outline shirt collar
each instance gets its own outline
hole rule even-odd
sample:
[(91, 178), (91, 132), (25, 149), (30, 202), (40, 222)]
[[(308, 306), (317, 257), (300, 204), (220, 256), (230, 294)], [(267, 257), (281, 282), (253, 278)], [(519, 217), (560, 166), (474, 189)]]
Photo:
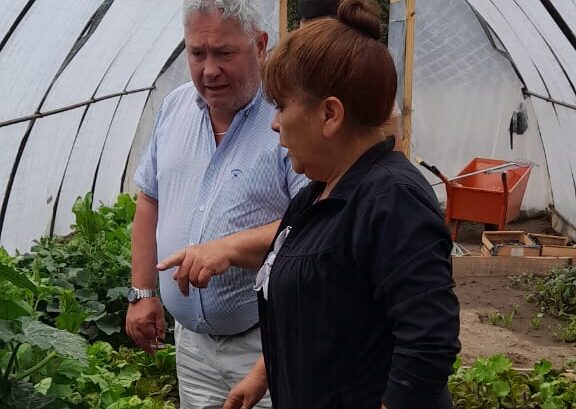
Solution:
[(387, 137), (387, 139), (374, 145), (361, 155), (359, 158), (337, 183), (329, 197), (335, 199), (346, 200), (357, 187), (365, 174), (368, 173), (374, 163), (380, 160), (383, 155), (393, 150), (395, 142), (394, 137)]

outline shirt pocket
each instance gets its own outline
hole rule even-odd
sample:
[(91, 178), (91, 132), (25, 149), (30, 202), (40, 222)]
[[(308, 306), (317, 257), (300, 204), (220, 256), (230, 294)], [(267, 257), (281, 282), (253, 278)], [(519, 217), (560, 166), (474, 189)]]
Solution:
[(258, 225), (276, 220), (282, 216), (289, 203), (289, 195), (286, 185), (283, 181), (283, 176), (278, 174), (277, 170), (255, 167), (242, 168), (238, 166), (231, 165), (222, 176), (222, 187), (219, 193), (219, 201), (230, 218), (231, 224), (240, 229)]

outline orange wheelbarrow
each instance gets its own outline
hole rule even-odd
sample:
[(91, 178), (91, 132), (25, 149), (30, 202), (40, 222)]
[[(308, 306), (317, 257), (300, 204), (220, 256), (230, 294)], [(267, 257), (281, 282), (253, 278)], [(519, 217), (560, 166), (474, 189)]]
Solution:
[(447, 178), (434, 165), (430, 165), (418, 158), (417, 162), (440, 178), (441, 182), (435, 184), (444, 183), (447, 194), (445, 220), (451, 231), (452, 239), (456, 240), (458, 229), (461, 221), (467, 221), (485, 224), (487, 230), (504, 230), (506, 224), (519, 216), (521, 204), (533, 164), (482, 158), (475, 158), (455, 177)]

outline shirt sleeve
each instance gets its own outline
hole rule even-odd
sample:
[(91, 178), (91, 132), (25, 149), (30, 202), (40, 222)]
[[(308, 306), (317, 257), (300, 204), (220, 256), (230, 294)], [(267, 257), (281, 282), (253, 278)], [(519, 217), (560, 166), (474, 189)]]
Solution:
[(458, 340), (459, 328), (459, 308), (457, 299), (453, 291), (450, 254), (452, 245), (446, 226), (430, 196), (416, 187), (399, 184), (374, 198), (360, 218), (353, 239), (354, 247), (362, 271), (366, 271), (374, 289), (373, 295), (376, 303), (382, 310), (383, 325), (390, 325), (394, 341), (391, 366), (388, 381), (382, 401), (390, 409), (416, 409), (445, 408), (441, 403), (447, 399), (447, 380), (452, 371), (452, 366), (461, 345)]
[(156, 116), (152, 134), (147, 148), (140, 159), (139, 164), (134, 175), (134, 181), (136, 184), (144, 194), (157, 200), (158, 196), (157, 162), (157, 145), (159, 124), (161, 120), (164, 105), (161, 106)]

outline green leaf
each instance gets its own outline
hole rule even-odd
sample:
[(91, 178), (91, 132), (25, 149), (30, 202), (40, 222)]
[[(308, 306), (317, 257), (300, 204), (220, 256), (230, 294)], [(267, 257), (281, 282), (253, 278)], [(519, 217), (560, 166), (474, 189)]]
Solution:
[(114, 350), (110, 344), (102, 341), (98, 341), (88, 347), (87, 352), (91, 360), (94, 359), (101, 363), (105, 363), (110, 360), (114, 352)]
[(12, 300), (0, 299), (0, 320), (13, 320), (19, 317), (24, 316), (34, 316), (34, 310), (27, 303), (22, 300)]
[(0, 340), (7, 343), (17, 338), (19, 333), (21, 333), (22, 327), (21, 323), (18, 321), (14, 321), (0, 320)]
[(139, 370), (134, 367), (126, 367), (121, 370), (117, 375), (116, 380), (118, 384), (125, 388), (131, 387), (133, 383), (139, 380), (142, 376)]
[[(88, 302), (88, 301), (97, 302), (98, 298), (98, 295), (93, 291), (95, 290), (88, 288), (84, 288), (86, 289), (81, 289), (77, 291), (76, 290), (76, 295), (80, 300)], [(86, 279), (88, 282), (89, 278), (89, 274), (87, 271), (86, 273), (85, 273), (87, 277)]]
[(512, 367), (512, 363), (509, 359), (502, 355), (495, 355), (489, 359), (489, 365), (492, 370), (497, 373), (502, 373), (507, 371)]
[(552, 364), (550, 361), (544, 360), (540, 360), (534, 364), (533, 370), (533, 374), (537, 376), (543, 376), (549, 373), (552, 369)]
[(122, 320), (121, 315), (123, 315), (124, 311), (120, 311), (112, 314), (108, 314), (97, 320), (95, 322), (98, 328), (107, 335), (111, 335), (116, 333), (120, 333), (122, 329)]
[(21, 342), (25, 342), (45, 350), (53, 348), (60, 355), (76, 359), (83, 364), (87, 366), (86, 341), (81, 337), (68, 332), (51, 327), (41, 322), (32, 320), (22, 316), (19, 320), (22, 324), (22, 334), (17, 337)]
[(78, 333), (79, 330), (82, 324), (90, 314), (83, 312), (71, 312), (69, 313), (63, 313), (59, 315), (56, 319), (56, 326), (58, 329), (65, 330), (71, 333)]
[(78, 233), (90, 243), (94, 242), (100, 234), (104, 226), (104, 222), (101, 215), (93, 211), (92, 208), (93, 201), (91, 193), (87, 193), (84, 198), (78, 197), (73, 206), (72, 210), (76, 217), (76, 224), (73, 226)]
[(126, 300), (127, 295), (128, 291), (128, 287), (117, 287), (110, 289), (107, 293), (107, 297), (110, 301), (114, 301), (118, 300), (122, 301)]
[(505, 397), (509, 394), (510, 390), (510, 386), (507, 382), (501, 381), (497, 381), (492, 384), (492, 389), (495, 394), (500, 398), (504, 398)]
[(564, 405), (558, 405), (555, 399), (548, 399), (542, 404), (541, 408), (544, 409), (563, 409), (564, 407)]
[(81, 377), (85, 380), (90, 382), (99, 387), (101, 391), (106, 391), (109, 387), (108, 383), (104, 376), (100, 375), (84, 375)]
[(58, 375), (64, 377), (68, 379), (75, 379), (80, 377), (80, 376), (86, 368), (76, 361), (72, 359), (62, 359), (58, 365), (57, 370)]
[(37, 285), (31, 281), (28, 277), (23, 274), (19, 272), (13, 267), (4, 263), (0, 263), (0, 278), (3, 278), (11, 282), (15, 285), (20, 288), (28, 289), (36, 295), (38, 292)]
[(64, 290), (60, 298), (60, 302), (59, 307), (62, 312), (56, 319), (56, 324), (57, 328), (68, 331), (72, 333), (78, 333), (82, 323), (84, 322), (89, 315), (89, 313), (83, 311), (74, 294), (71, 290)]
[(74, 392), (71, 386), (67, 384), (60, 384), (52, 383), (51, 387), (48, 392), (48, 395), (60, 398), (61, 399), (66, 399), (71, 398), (74, 394)]
[(52, 385), (52, 379), (53, 378), (49, 377), (43, 379), (35, 385), (34, 386), (35, 390), (40, 393), (40, 394), (45, 395), (49, 392), (48, 391)]

